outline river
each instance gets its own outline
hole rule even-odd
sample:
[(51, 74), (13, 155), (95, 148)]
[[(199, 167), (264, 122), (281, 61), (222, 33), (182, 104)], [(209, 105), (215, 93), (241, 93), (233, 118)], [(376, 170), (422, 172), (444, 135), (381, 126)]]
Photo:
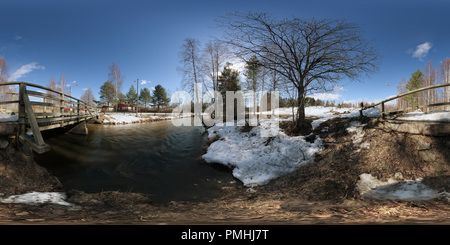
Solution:
[(47, 144), (51, 145), (51, 151), (40, 155), (35, 155), (36, 162), (46, 168), (60, 180), (66, 190), (75, 189), (91, 193), (106, 191), (114, 191), (135, 192), (148, 194), (153, 202), (160, 203), (172, 201), (206, 201), (219, 195), (221, 187), (237, 184), (228, 169), (199, 161), (206, 146), (206, 136), (202, 127), (187, 126), (177, 127), (169, 120), (165, 121), (138, 124), (110, 125), (87, 124), (89, 132), (87, 136), (56, 132), (46, 133), (44, 137)]

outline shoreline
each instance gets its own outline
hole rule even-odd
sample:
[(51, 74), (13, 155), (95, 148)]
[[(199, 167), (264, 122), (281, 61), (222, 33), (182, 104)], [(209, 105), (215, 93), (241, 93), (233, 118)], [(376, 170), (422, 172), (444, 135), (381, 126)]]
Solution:
[[(99, 120), (101, 124), (108, 125), (117, 125), (132, 124), (152, 122), (159, 121), (170, 120), (176, 118), (183, 118), (180, 116), (176, 116), (171, 113), (138, 113), (138, 116), (136, 116), (136, 113), (130, 112), (106, 112), (99, 115)], [(165, 116), (159, 116), (155, 114), (162, 114)]]

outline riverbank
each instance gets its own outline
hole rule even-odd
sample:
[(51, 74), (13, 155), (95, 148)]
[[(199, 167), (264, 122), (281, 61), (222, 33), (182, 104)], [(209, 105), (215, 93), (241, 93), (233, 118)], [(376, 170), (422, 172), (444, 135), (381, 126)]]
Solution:
[[(19, 203), (0, 203), (0, 223), (55, 224), (450, 224), (450, 211), (448, 198), (445, 194), (450, 186), (449, 176), (450, 170), (448, 164), (450, 157), (446, 147), (450, 142), (449, 138), (418, 136), (388, 131), (378, 128), (376, 119), (360, 121), (342, 112), (333, 117), (328, 113), (315, 115), (314, 120), (324, 120), (314, 128), (314, 134), (321, 142), (322, 149), (315, 154), (314, 161), (301, 165), (292, 172), (277, 177), (262, 185), (240, 186), (224, 186), (220, 197), (207, 202), (170, 202), (162, 204), (153, 204), (150, 196), (138, 193), (126, 193), (113, 191), (89, 194), (74, 190), (67, 193), (64, 200), (74, 206), (59, 205), (50, 203), (35, 205)], [(410, 183), (410, 187), (423, 188), (416, 180), (442, 194), (428, 199), (419, 200), (396, 198), (379, 198), (380, 188), (369, 197), (361, 180), (369, 180), (369, 188), (377, 189), (372, 184), (380, 184), (391, 183), (390, 187), (402, 185), (398, 183)], [(289, 133), (289, 121), (279, 123), (282, 132), (292, 137), (298, 137)], [(55, 186), (47, 185), (41, 192), (58, 190)], [(218, 136), (215, 142), (225, 141)], [(48, 180), (37, 175), (35, 179)], [(33, 173), (19, 173), (15, 174), (33, 175)], [(28, 193), (37, 190), (28, 188)]]
[(175, 115), (171, 113), (140, 113), (116, 112), (110, 112), (106, 113), (100, 113), (98, 121), (106, 125), (127, 124), (136, 123), (153, 122), (153, 121), (170, 120), (176, 118), (180, 118), (180, 115)]

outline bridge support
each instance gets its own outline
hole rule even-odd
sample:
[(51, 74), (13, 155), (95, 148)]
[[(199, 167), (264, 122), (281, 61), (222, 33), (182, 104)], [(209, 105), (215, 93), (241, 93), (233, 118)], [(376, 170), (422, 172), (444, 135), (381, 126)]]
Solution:
[(78, 124), (74, 127), (68, 131), (68, 133), (75, 134), (86, 135), (88, 134), (88, 130), (86, 121), (82, 121), (82, 122)]
[[(43, 138), (40, 131), (36, 118), (28, 96), (26, 93), (26, 84), (19, 84), (19, 127), (20, 125), (19, 134), (19, 139), (21, 143), (30, 146), (33, 150), (39, 154), (41, 154), (45, 152), (50, 151), (50, 146), (44, 142)], [(32, 137), (26, 133), (26, 127), (25, 113), (28, 115), (28, 119), (33, 135)]]
[(398, 120), (382, 120), (380, 126), (384, 129), (400, 132), (412, 134), (424, 135), (429, 136), (450, 136), (450, 123), (440, 122), (414, 121)]

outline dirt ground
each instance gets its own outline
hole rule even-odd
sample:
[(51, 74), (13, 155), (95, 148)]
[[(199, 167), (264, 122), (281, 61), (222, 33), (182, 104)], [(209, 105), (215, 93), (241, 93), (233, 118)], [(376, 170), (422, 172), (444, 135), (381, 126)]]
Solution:
[[(450, 224), (450, 206), (448, 200), (443, 198), (425, 201), (372, 200), (361, 197), (355, 186), (361, 173), (369, 173), (381, 180), (385, 180), (393, 177), (407, 179), (423, 178), (426, 184), (440, 190), (450, 191), (450, 153), (447, 149), (450, 144), (450, 137), (438, 138), (392, 132), (379, 128), (375, 119), (365, 121), (364, 142), (370, 142), (370, 147), (357, 151), (352, 139), (352, 134), (345, 130), (351, 119), (337, 118), (323, 123), (313, 131), (323, 141), (325, 149), (317, 155), (315, 163), (303, 166), (296, 172), (279, 178), (264, 186), (250, 188), (231, 186), (222, 187), (222, 196), (208, 202), (173, 202), (162, 204), (153, 203), (149, 197), (143, 194), (118, 192), (111, 191), (93, 194), (89, 194), (74, 190), (67, 193), (68, 201), (77, 206), (73, 207), (49, 204), (35, 206), (23, 204), (10, 204), (0, 203), (0, 224), (119, 224), (123, 225), (132, 224), (228, 224), (273, 224), (290, 225), (369, 224)], [(7, 149), (0, 150), (0, 192), (5, 196), (24, 193), (30, 191), (57, 191), (61, 189), (61, 184), (43, 168), (39, 166), (23, 152), (15, 150), (11, 144)], [(282, 128), (289, 132), (289, 124), (281, 124)]]

